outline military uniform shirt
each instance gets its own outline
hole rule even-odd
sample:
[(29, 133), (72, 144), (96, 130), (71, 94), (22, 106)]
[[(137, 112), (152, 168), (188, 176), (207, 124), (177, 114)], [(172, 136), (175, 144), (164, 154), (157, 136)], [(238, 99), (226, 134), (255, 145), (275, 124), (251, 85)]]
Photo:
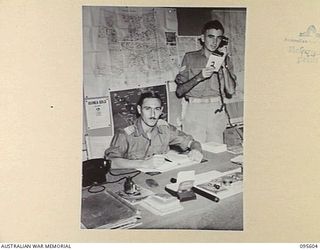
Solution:
[[(189, 97), (199, 98), (212, 97), (218, 97), (220, 94), (219, 89), (219, 85), (217, 73), (214, 73), (209, 79), (204, 79), (202, 75), (202, 69), (205, 68), (208, 60), (204, 53), (204, 49), (199, 50), (186, 53), (181, 64), (180, 71), (176, 77), (175, 82), (179, 85), (183, 84), (190, 81), (200, 82), (195, 86), (187, 93), (184, 95), (188, 98)], [(224, 77), (221, 68), (219, 71), (219, 77), (222, 85), (224, 82)], [(227, 57), (228, 64), (229, 68), (232, 72), (233, 67), (229, 57)]]
[(156, 154), (166, 154), (169, 150), (169, 145), (175, 145), (179, 146), (183, 150), (187, 150), (193, 140), (192, 136), (188, 135), (177, 129), (163, 120), (159, 118), (157, 125), (153, 129), (151, 133), (151, 139), (149, 139), (145, 133), (142, 128), (141, 121), (141, 117), (135, 121), (134, 125), (129, 126), (124, 129), (119, 129), (112, 139), (110, 146), (106, 151), (105, 154), (107, 158), (123, 158), (133, 160), (140, 160), (149, 158)]

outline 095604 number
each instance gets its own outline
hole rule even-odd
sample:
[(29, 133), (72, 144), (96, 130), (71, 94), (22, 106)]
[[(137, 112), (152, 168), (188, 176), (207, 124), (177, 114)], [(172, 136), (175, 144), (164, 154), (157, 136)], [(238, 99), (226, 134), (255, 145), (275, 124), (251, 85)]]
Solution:
[(301, 247), (299, 248), (309, 248), (307, 249), (314, 248), (318, 248), (318, 245), (317, 244), (309, 243), (307, 244), (306, 243), (298, 245)]

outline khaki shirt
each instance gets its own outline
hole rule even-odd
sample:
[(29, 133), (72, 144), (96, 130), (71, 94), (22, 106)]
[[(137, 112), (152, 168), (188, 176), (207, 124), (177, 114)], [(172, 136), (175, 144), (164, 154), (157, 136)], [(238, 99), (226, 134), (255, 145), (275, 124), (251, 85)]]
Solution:
[[(217, 74), (213, 74), (212, 77), (204, 80), (202, 76), (202, 69), (205, 68), (208, 60), (204, 53), (204, 49), (199, 50), (186, 53), (182, 61), (179, 73), (176, 77), (175, 82), (179, 85), (183, 84), (190, 81), (201, 82), (195, 86), (185, 95), (187, 99), (190, 97), (198, 98), (211, 97), (216, 97), (220, 96), (218, 78)], [(221, 69), (220, 69), (218, 73), (222, 84), (225, 80)], [(232, 64), (229, 57), (227, 57), (228, 65), (232, 73), (233, 70)]]
[(168, 124), (165, 120), (159, 119), (157, 124), (154, 128), (151, 133), (151, 139), (149, 139), (145, 133), (142, 128), (141, 121), (141, 117), (135, 121), (134, 125), (129, 126), (123, 129), (119, 129), (112, 139), (110, 147), (105, 151), (105, 156), (108, 158), (122, 158), (134, 160), (140, 160), (149, 158), (156, 154), (166, 154), (169, 150), (169, 145), (175, 145), (179, 146), (183, 150), (187, 150), (193, 140), (192, 136), (188, 135), (181, 131), (177, 129), (172, 125)]

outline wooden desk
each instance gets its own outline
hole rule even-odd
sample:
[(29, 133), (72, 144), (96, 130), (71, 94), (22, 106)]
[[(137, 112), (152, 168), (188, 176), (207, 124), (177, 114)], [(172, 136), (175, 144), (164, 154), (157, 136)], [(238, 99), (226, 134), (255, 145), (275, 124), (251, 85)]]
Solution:
[[(141, 211), (142, 219), (142, 224), (134, 229), (193, 229), (216, 230), (243, 230), (243, 200), (242, 193), (238, 194), (221, 200), (217, 203), (210, 200), (197, 194), (197, 199), (181, 203), (184, 208), (183, 210), (163, 216), (157, 216), (137, 204), (137, 208)], [(240, 167), (230, 162), (230, 159), (236, 155), (228, 153), (213, 154), (209, 153), (205, 153), (205, 157), (209, 161), (204, 163), (199, 164), (166, 172), (161, 174), (152, 176), (142, 173), (133, 179), (138, 185), (149, 189), (156, 193), (166, 193), (165, 186), (169, 183), (171, 178), (176, 178), (179, 171), (191, 170), (194, 169), (196, 174), (207, 172), (212, 170), (216, 170), (224, 172)], [(114, 191), (122, 190), (124, 181), (124, 180), (114, 184), (107, 184), (105, 185), (107, 189)], [(147, 186), (145, 180), (151, 178), (158, 182), (159, 186), (151, 188)], [(109, 174), (107, 177), (109, 181), (120, 179), (122, 176), (109, 178)], [(93, 195), (95, 194), (89, 194), (85, 188), (82, 194), (84, 196)], [(128, 170), (118, 170), (122, 172), (128, 172)]]

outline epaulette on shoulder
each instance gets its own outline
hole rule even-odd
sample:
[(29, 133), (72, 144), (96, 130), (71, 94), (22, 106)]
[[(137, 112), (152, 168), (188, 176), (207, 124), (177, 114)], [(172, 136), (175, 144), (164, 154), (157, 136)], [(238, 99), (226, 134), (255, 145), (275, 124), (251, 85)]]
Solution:
[(159, 119), (157, 123), (158, 126), (169, 126), (169, 123), (166, 121), (162, 119)]
[(127, 135), (132, 135), (130, 134), (134, 133), (135, 129), (135, 126), (133, 125), (131, 125), (129, 126), (125, 128), (124, 127), (124, 131), (125, 131)]

